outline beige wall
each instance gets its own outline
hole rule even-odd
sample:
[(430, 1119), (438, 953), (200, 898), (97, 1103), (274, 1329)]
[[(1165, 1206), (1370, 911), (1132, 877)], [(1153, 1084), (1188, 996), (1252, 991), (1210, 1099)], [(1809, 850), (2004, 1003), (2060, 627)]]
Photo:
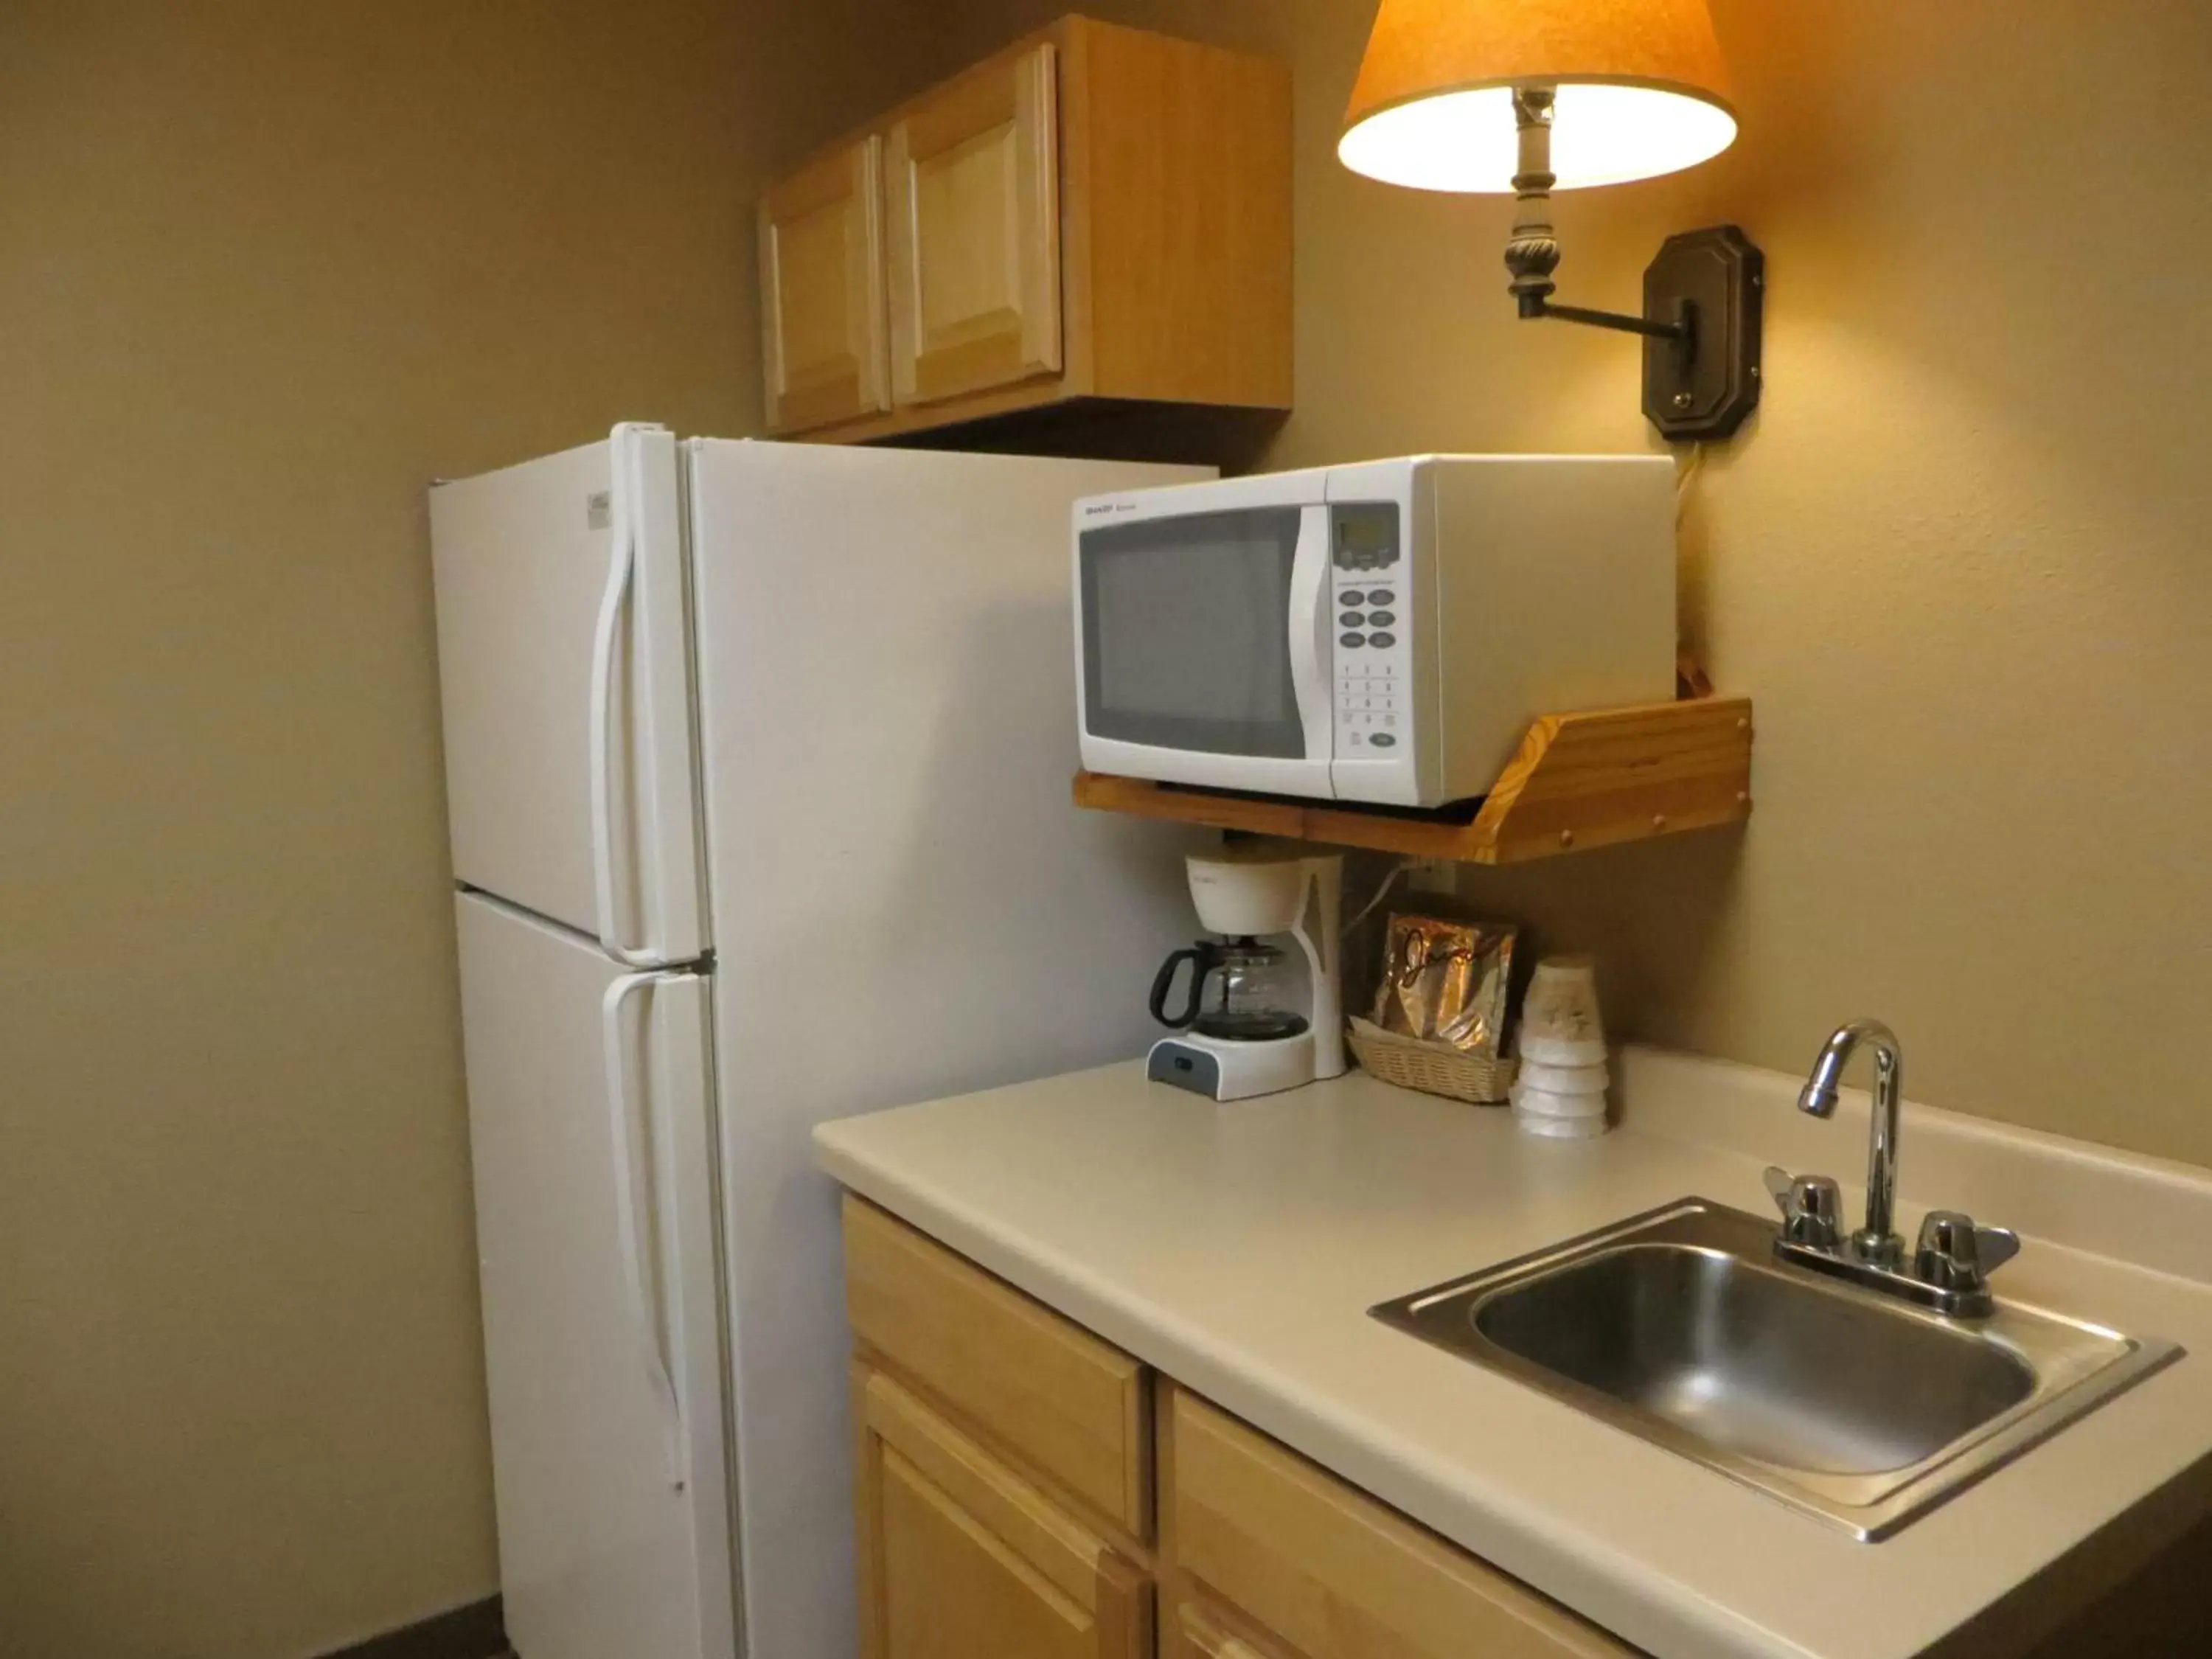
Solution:
[(16, 2), (0, 8), (0, 1653), (34, 1659), (291, 1659), (489, 1592), (493, 1556), (441, 786), (423, 490), (428, 482), (589, 439), (620, 416), (726, 433), (750, 427), (758, 398), (748, 215), (759, 173), (888, 97), (929, 49), (926, 28), (860, 33), (860, 0), (400, 0), (338, 4)]
[[(1708, 459), (1685, 535), (1685, 623), (1722, 686), (1757, 698), (1756, 816), (1747, 830), (1577, 858), (1522, 874), (1466, 871), (1461, 893), (1601, 952), (1615, 1024), (1658, 1041), (1795, 1071), (1840, 1018), (1872, 1012), (1899, 1027), (1916, 1099), (2141, 1149), (2212, 1163), (2212, 1079), (2201, 1042), (2212, 985), (2212, 472), (2204, 451), (2212, 365), (2211, 104), (2212, 9), (2149, 1), (1713, 0), (1717, 28), (1740, 80), (1743, 137), (1716, 163), (1671, 179), (1560, 198), (1562, 299), (1632, 309), (1643, 264), (1668, 230), (1735, 219), (1769, 256), (1765, 400), (1755, 422)], [(1263, 464), (1273, 467), (1431, 449), (1624, 451), (1656, 446), (1638, 413), (1638, 352), (1617, 337), (1514, 319), (1500, 262), (1510, 204), (1402, 192), (1349, 175), (1332, 154), (1373, 0), (1091, 0), (1095, 15), (1272, 49), (1294, 64), (1298, 112), (1297, 411)], [(978, 50), (1058, 9), (1050, 0), (965, 0), (965, 45)]]
[[(329, 5), (28, 3), (0, 9), (0, 1651), (122, 1659), (287, 1659), (487, 1591), (493, 1577), (439, 775), (422, 486), (649, 416), (690, 430), (745, 430), (758, 404), (746, 208), (763, 170), (1056, 7), (1048, 0), (556, 0)], [(1724, 684), (1759, 700), (1759, 812), (1749, 831), (1587, 857), (1520, 876), (1468, 872), (1468, 894), (1604, 952), (1615, 1023), (1665, 1042), (1795, 1067), (1835, 1018), (1872, 1011), (1904, 1030), (1918, 1098), (2212, 1161), (2197, 1009), (2212, 997), (2208, 521), (2212, 471), (2196, 453), (2212, 343), (2205, 9), (2160, 3), (1715, 0), (1743, 88), (1744, 141), (1685, 177), (1563, 201), (1566, 298), (1623, 306), (1665, 230), (1734, 216), (1765, 244), (1771, 273), (1766, 407), (1701, 478), (1686, 538), (1686, 623)], [(1345, 174), (1331, 148), (1371, 7), (1367, 0), (1091, 0), (1097, 14), (1268, 47), (1293, 60), (1299, 82), (1298, 404), (1269, 465), (1434, 448), (1641, 448), (1633, 352), (1615, 338), (1510, 319), (1498, 263), (1506, 207), (1398, 193)]]

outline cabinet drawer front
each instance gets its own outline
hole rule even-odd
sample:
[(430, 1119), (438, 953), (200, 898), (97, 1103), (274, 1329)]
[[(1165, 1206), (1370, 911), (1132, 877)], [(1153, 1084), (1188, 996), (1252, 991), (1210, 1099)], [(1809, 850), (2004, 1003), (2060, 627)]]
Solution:
[(1358, 1655), (1360, 1659), (1624, 1659), (1636, 1652), (1507, 1576), (1437, 1538), (1407, 1519), (1179, 1389), (1170, 1411), (1173, 1462), (1170, 1537), (1178, 1565), (1290, 1644), (1312, 1655)]
[(1150, 1536), (1147, 1392), (1139, 1363), (873, 1207), (848, 1195), (844, 1211), (848, 1310), (855, 1336), (1133, 1539)]
[(984, 65), (934, 93), (891, 128), (887, 146), (891, 350), (895, 402), (901, 406), (925, 404), (1059, 372), (1062, 365), (1056, 47), (1047, 41), (1012, 60)]

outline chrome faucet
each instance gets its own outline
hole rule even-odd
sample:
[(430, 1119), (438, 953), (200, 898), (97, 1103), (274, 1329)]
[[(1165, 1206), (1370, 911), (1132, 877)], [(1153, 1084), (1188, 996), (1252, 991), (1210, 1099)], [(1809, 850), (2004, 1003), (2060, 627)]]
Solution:
[(1842, 1071), (1862, 1040), (1873, 1047), (1875, 1076), (1870, 1127), (1867, 1199), (1863, 1225), (1850, 1236), (1851, 1248), (1861, 1259), (1889, 1268), (1903, 1259), (1904, 1241), (1894, 1231), (1902, 1075), (1901, 1044), (1889, 1027), (1877, 1020), (1861, 1018), (1837, 1028), (1826, 1042), (1796, 1102), (1801, 1111), (1825, 1119), (1832, 1115), (1838, 1100), (1837, 1084)]
[(1765, 1171), (1766, 1184), (1784, 1218), (1775, 1253), (1784, 1260), (1958, 1317), (1984, 1317), (1994, 1310), (1986, 1276), (2020, 1251), (2020, 1237), (2007, 1229), (1976, 1226), (1971, 1217), (1952, 1211), (1934, 1211), (1925, 1219), (1909, 1266), (1895, 1224), (1902, 1079), (1901, 1046), (1892, 1030), (1880, 1021), (1861, 1018), (1838, 1027), (1828, 1037), (1797, 1100), (1799, 1110), (1826, 1119), (1838, 1104), (1838, 1080), (1861, 1042), (1873, 1048), (1875, 1071), (1864, 1224), (1844, 1243), (1841, 1236), (1838, 1185), (1825, 1176), (1794, 1176), (1777, 1167)]

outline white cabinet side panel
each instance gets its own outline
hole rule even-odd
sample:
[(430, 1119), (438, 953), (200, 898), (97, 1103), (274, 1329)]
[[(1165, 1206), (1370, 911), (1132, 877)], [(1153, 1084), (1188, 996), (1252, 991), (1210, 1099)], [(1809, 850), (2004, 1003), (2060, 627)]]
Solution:
[(716, 972), (716, 1041), (728, 1228), (747, 1639), (758, 1659), (850, 1653), (854, 1644), (848, 1431), (842, 1378), (845, 1345), (834, 1186), (811, 1166), (809, 1131), (820, 1120), (1071, 1069), (1140, 1053), (1152, 1035), (1145, 996), (1160, 958), (1194, 930), (1180, 854), (1210, 836), (1074, 808), (1069, 787), (1078, 764), (1069, 583), (1071, 507), (1081, 496), (1200, 477), (1193, 469), (805, 446), (712, 443), (690, 446), (702, 724)]

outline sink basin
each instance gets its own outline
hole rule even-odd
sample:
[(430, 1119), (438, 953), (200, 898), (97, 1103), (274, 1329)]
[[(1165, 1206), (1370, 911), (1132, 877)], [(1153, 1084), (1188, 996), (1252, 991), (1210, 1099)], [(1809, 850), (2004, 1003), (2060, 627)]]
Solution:
[[(1474, 1314), (1474, 1329), (1490, 1342), (1555, 1374), (1692, 1431), (1723, 1449), (1796, 1469), (1871, 1475), (1919, 1462), (2031, 1396), (2037, 1379), (2029, 1364), (2008, 1347), (1929, 1322), (1893, 1317), (1886, 1309), (1828, 1295), (1733, 1254), (1680, 1243), (1642, 1243), (1613, 1248), (1486, 1298)], [(1911, 1388), (1892, 1393), (1891, 1382), (1909, 1377)]]
[(2170, 1342), (2133, 1340), (2106, 1328), (2005, 1301), (1984, 1319), (1947, 1318), (1776, 1260), (1772, 1222), (1704, 1200), (1688, 1199), (1525, 1258), (1373, 1309), (1374, 1316), (1465, 1358), (1514, 1378), (1871, 1541), (1892, 1534), (2182, 1352)]

